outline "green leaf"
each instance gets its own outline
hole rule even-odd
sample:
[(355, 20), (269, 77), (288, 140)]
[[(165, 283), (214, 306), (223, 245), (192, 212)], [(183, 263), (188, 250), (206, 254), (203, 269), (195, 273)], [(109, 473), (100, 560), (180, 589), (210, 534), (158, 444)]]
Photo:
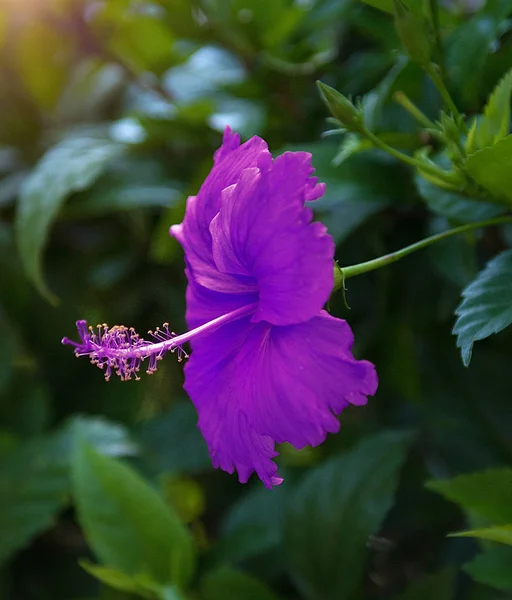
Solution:
[(160, 11), (152, 11), (134, 10), (128, 2), (119, 2), (111, 1), (101, 5), (91, 14), (90, 25), (96, 35), (102, 38), (108, 54), (114, 58), (113, 62), (120, 59), (123, 64), (127, 64), (130, 71), (138, 73), (149, 72), (160, 74), (168, 67), (170, 62), (181, 58), (174, 51), (174, 36), (167, 24), (162, 18)]
[(53, 303), (57, 299), (48, 288), (42, 273), (42, 254), (52, 225), (66, 198), (73, 192), (84, 190), (92, 184), (105, 168), (109, 161), (121, 154), (123, 146), (106, 139), (95, 137), (70, 137), (62, 141), (47, 152), (24, 182), (21, 191), (16, 219), (17, 240), (24, 270), (29, 278), (41, 294)]
[(512, 5), (509, 0), (488, 0), (483, 8), (475, 13), (468, 21), (455, 28), (446, 41), (446, 63), (451, 87), (464, 97), (469, 102), (473, 102), (479, 97), (480, 83), (488, 56), (494, 51), (494, 45), (499, 37), (503, 21), (512, 10)]
[(303, 595), (310, 600), (342, 600), (351, 598), (359, 586), (364, 572), (368, 538), (377, 533), (388, 511), (392, 505), (401, 467), (405, 459), (411, 440), (411, 434), (386, 432), (364, 439), (352, 450), (334, 458), (308, 474), (297, 488), (288, 504), (288, 511), (285, 521), (284, 543), (289, 563), (291, 577)]
[(465, 366), (469, 366), (474, 343), (501, 331), (512, 323), (512, 304), (510, 300), (512, 296), (512, 250), (507, 250), (491, 260), (479, 274), (476, 279), (465, 288), (462, 294), (462, 301), (456, 309), (457, 318), (452, 333), (457, 336), (457, 345), (461, 350), (462, 359)]
[(77, 439), (84, 439), (102, 454), (110, 456), (131, 456), (137, 454), (138, 449), (127, 429), (123, 425), (109, 421), (103, 417), (96, 417), (81, 415), (75, 415), (64, 423), (55, 438), (53, 455), (57, 461), (65, 459), (66, 465), (70, 463), (71, 457)]
[(422, 577), (412, 582), (403, 593), (398, 596), (396, 600), (453, 600), (455, 581), (455, 573), (453, 569), (448, 568), (438, 572)]
[(182, 198), (182, 193), (168, 185), (114, 185), (105, 182), (103, 185), (94, 187), (84, 194), (82, 198), (65, 209), (63, 215), (68, 218), (89, 218), (141, 208), (147, 209), (152, 208), (168, 208), (174, 205)]
[(503, 525), (501, 526), (497, 526), (459, 532), (451, 533), (449, 537), (473, 537), (505, 544), (512, 546), (512, 525)]
[(122, 572), (116, 569), (93, 564), (83, 559), (80, 563), (83, 569), (101, 582), (115, 589), (144, 597), (153, 598), (155, 597), (153, 593), (155, 586), (148, 582), (149, 586), (144, 584), (144, 577), (133, 577)]
[(506, 208), (495, 204), (476, 201), (455, 192), (444, 190), (432, 184), (420, 176), (416, 176), (415, 180), (418, 191), (429, 207), (435, 214), (446, 217), (451, 220), (463, 223), (475, 221), (475, 222), (490, 219), (498, 216), (506, 212)]
[(232, 97), (224, 95), (219, 95), (217, 99), (215, 110), (207, 119), (208, 124), (214, 129), (220, 132), (224, 131), (228, 124), (243, 137), (250, 137), (261, 132), (264, 127), (266, 117), (265, 110), (262, 105), (250, 100)]
[(511, 207), (512, 203), (512, 172), (510, 169), (510, 163), (512, 159), (512, 134), (492, 145), (476, 152), (468, 157), (465, 163), (465, 170), (469, 176), (499, 201)]
[(207, 45), (200, 48), (190, 56), (186, 63), (174, 67), (165, 74), (164, 82), (166, 89), (178, 103), (189, 104), (200, 99), (211, 98), (223, 88), (244, 82), (247, 77), (246, 69), (239, 57), (232, 53), (219, 47)]
[(227, 567), (223, 567), (215, 571), (210, 572), (202, 579), (201, 586), (201, 599), (206, 600), (278, 600), (278, 596), (273, 593), (264, 583), (245, 573)]
[(0, 563), (4, 561), (16, 551), (20, 549), (33, 537), (53, 524), (55, 515), (63, 508), (67, 501), (68, 485), (68, 469), (62, 461), (56, 462), (51, 458), (53, 438), (47, 437), (28, 443), (5, 454), (0, 460)]
[(133, 454), (135, 449), (124, 427), (101, 418), (75, 416), (53, 434), (25, 442), (23, 446), (14, 447), (0, 457), (0, 532), (0, 563), (29, 542), (32, 537), (50, 527), (54, 524), (55, 516), (67, 503), (70, 491), (69, 468), (72, 448), (77, 435), (82, 436), (102, 452), (113, 455)]
[(477, 150), (493, 145), (508, 135), (510, 130), (510, 106), (512, 90), (512, 70), (510, 70), (501, 80), (492, 93), (486, 105), (482, 119), (474, 121), (474, 125), (471, 130), (467, 140), (466, 147), (468, 153), (473, 153)]
[(98, 453), (83, 441), (77, 444), (72, 463), (72, 474), (74, 497), (78, 512), (79, 521), (94, 552), (104, 564), (131, 575), (146, 575), (161, 584), (171, 583), (183, 587), (190, 579), (194, 570), (194, 550), (192, 540), (189, 533), (172, 510), (155, 491), (127, 466)]
[(467, 475), (461, 475), (449, 480), (430, 481), (425, 485), (430, 489), (441, 494), (446, 498), (458, 504), (463, 508), (494, 524), (506, 524), (512, 522), (512, 468), (494, 468)]
[(484, 551), (471, 561), (463, 566), (463, 570), (467, 572), (475, 581), (503, 590), (512, 591), (512, 569), (510, 568), (512, 564), (512, 549), (504, 546), (499, 546)]

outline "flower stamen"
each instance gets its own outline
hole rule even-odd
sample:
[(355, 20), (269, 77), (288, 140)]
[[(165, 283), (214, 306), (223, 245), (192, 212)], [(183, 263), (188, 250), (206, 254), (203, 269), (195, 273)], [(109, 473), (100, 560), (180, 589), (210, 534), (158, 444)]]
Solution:
[(176, 353), (179, 362), (188, 357), (188, 353), (183, 348), (183, 344), (195, 337), (213, 331), (223, 324), (250, 314), (255, 311), (256, 305), (251, 304), (232, 311), (179, 336), (168, 328), (170, 324), (166, 323), (147, 334), (156, 341), (156, 343), (140, 337), (133, 327), (127, 327), (123, 325), (117, 325), (110, 327), (105, 323), (97, 325), (97, 327), (87, 326), (86, 320), (81, 320), (76, 323), (80, 341), (76, 342), (66, 337), (62, 339), (62, 344), (68, 344), (74, 347), (76, 357), (89, 356), (92, 363), (104, 372), (104, 377), (108, 381), (114, 372), (123, 382), (131, 379), (140, 380), (139, 374), (141, 366), (147, 359), (146, 374), (152, 374), (157, 370), (158, 364), (167, 352)]

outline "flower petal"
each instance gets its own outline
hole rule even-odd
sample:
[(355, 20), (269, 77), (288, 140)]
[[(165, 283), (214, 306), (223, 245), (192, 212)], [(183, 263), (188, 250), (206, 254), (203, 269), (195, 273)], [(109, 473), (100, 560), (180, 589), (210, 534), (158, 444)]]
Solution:
[(185, 388), (199, 413), (198, 425), (206, 440), (214, 465), (228, 472), (238, 471), (240, 481), (245, 482), (254, 470), (268, 488), (278, 484), (277, 467), (272, 460), (277, 454), (273, 443), (289, 442), (299, 449), (309, 444), (315, 446), (321, 443), (329, 432), (339, 431), (339, 421), (335, 416), (350, 404), (361, 405), (366, 403), (366, 396), (374, 394), (377, 387), (377, 378), (374, 367), (368, 361), (356, 361), (350, 351), (353, 340), (352, 332), (346, 322), (322, 312), (308, 322), (290, 326), (275, 327), (265, 323), (253, 323), (248, 317), (223, 326), (209, 336), (195, 340), (193, 353), (185, 368), (186, 377)]
[(183, 223), (170, 227), (170, 232), (183, 246), (189, 271), (196, 282), (210, 289), (226, 293), (243, 293), (254, 290), (254, 282), (247, 282), (219, 272), (213, 260), (212, 251), (212, 243), (209, 227), (211, 221), (219, 210), (222, 190), (235, 183), (244, 169), (255, 166), (266, 156), (270, 157), (266, 142), (256, 136), (239, 146), (239, 134), (233, 134), (230, 128), (226, 128), (223, 144), (215, 154), (213, 167), (197, 195), (188, 198), (185, 217)]
[(304, 202), (317, 196), (319, 186), (314, 178), (311, 185), (311, 156), (306, 153), (285, 153), (272, 163), (261, 157), (258, 168), (248, 168), (241, 173), (238, 183), (223, 190), (220, 210), (209, 226), (213, 242), (213, 255), (217, 268), (223, 273), (252, 278), (257, 282), (260, 294), (259, 306), (253, 318), (253, 322), (264, 321), (278, 325), (286, 325), (306, 321), (319, 312), (327, 300), (333, 287), (333, 265), (334, 243), (322, 223), (311, 223), (312, 211), (304, 206)]
[(214, 291), (195, 283), (186, 270), (187, 277), (189, 281), (186, 293), (186, 302), (187, 306), (186, 315), (186, 319), (189, 329), (193, 329), (210, 321), (222, 315), (226, 314), (244, 306), (256, 303), (259, 295), (255, 292), (250, 292), (243, 294), (226, 294)]

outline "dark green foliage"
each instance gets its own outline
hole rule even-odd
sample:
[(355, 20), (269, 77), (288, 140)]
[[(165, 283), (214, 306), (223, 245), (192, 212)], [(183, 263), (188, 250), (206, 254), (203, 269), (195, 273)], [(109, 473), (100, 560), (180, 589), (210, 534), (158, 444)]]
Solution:
[(354, 450), (340, 457), (332, 459), (307, 475), (290, 498), (285, 517), (285, 529), (284, 546), (290, 567), (290, 574), (305, 598), (312, 600), (343, 600), (352, 598), (360, 585), (368, 549), (368, 539), (377, 533), (391, 505), (399, 478), (399, 472), (404, 460), (412, 436), (387, 432), (361, 441)]
[(191, 538), (177, 516), (158, 494), (126, 466), (96, 452), (91, 446), (80, 440), (77, 444), (72, 461), (73, 498), (78, 512), (78, 519), (86, 533), (88, 541), (95, 554), (102, 563), (129, 575), (144, 575), (161, 585), (173, 583), (180, 586), (186, 586), (194, 570), (194, 552)]
[(463, 291), (463, 300), (456, 309), (457, 319), (453, 331), (457, 336), (457, 345), (461, 348), (464, 365), (469, 365), (474, 342), (483, 339), (508, 327), (512, 321), (512, 306), (510, 302), (512, 295), (512, 251), (508, 250), (489, 262), (474, 281)]
[(185, 331), (185, 282), (182, 250), (167, 230), (183, 218), (186, 197), (195, 194), (209, 170), (226, 123), (247, 137), (261, 134), (275, 155), (291, 149), (311, 152), (319, 179), (328, 185), (324, 197), (311, 205), (337, 242), (336, 258), (341, 268), (385, 255), (451, 227), (509, 216), (512, 203), (512, 142), (510, 116), (512, 45), (512, 0), (107, 0), (2, 0), (0, 7), (0, 594), (2, 600), (129, 600), (138, 596), (155, 600), (502, 600), (512, 599), (512, 471), (511, 402), (512, 240), (510, 225), (474, 229), (377, 271), (346, 280), (346, 298), (335, 292), (328, 303), (331, 314), (348, 320), (355, 333), (354, 353), (375, 362), (381, 386), (365, 408), (349, 408), (343, 413), (341, 431), (318, 448), (297, 451), (282, 444), (278, 460), (285, 482), (271, 492), (255, 480), (242, 487), (233, 476), (213, 470), (193, 407), (182, 391), (183, 368), (168, 355), (156, 374), (137, 383), (105, 382), (100, 373), (59, 344), (62, 336), (72, 336), (76, 319), (132, 325), (142, 332), (168, 321), (174, 331)]
[(435, 598), (437, 600), (452, 600), (454, 593), (454, 569), (447, 568), (442, 571), (423, 577), (412, 583), (402, 594), (398, 596), (396, 600), (430, 600)]
[(512, 573), (510, 566), (512, 559), (512, 548), (505, 546), (497, 546), (484, 551), (469, 563), (464, 566), (464, 570), (475, 580), (499, 589), (512, 591)]

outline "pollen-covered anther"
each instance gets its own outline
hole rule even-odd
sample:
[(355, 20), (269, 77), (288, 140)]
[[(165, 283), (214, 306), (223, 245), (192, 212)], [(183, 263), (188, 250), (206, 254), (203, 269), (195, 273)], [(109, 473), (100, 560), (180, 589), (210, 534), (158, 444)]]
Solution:
[(169, 350), (173, 352), (177, 350), (178, 361), (182, 361), (182, 356), (188, 356), (178, 344), (173, 344), (174, 333), (170, 331), (167, 323), (153, 332), (147, 332), (157, 343), (141, 338), (134, 328), (121, 325), (110, 327), (105, 323), (99, 325), (95, 328), (86, 325), (86, 321), (78, 321), (77, 326), (81, 340), (77, 342), (64, 338), (61, 342), (75, 346), (75, 356), (89, 355), (91, 363), (103, 370), (105, 379), (109, 380), (112, 374), (117, 375), (123, 382), (132, 379), (139, 380), (140, 364), (148, 360), (146, 371), (149, 375), (156, 371), (158, 363)]

